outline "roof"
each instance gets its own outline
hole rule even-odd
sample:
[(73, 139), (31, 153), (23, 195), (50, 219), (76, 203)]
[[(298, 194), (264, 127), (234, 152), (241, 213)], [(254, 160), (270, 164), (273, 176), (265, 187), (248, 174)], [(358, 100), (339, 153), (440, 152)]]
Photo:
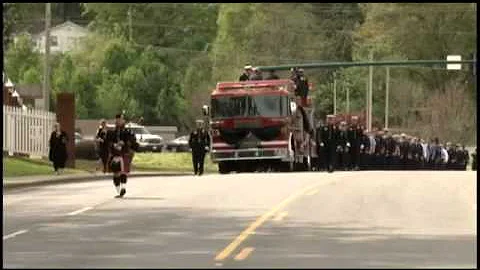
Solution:
[(251, 81), (229, 82), (221, 82), (217, 83), (216, 89), (220, 90), (221, 89), (235, 88), (254, 87), (259, 87), (278, 86), (288, 84), (293, 84), (292, 80), (284, 79), (282, 80), (269, 80)]
[[(89, 32), (87, 28), (79, 25), (69, 20), (68, 20), (63, 23), (50, 28), (50, 33), (57, 31), (64, 28), (70, 28), (73, 30), (75, 30), (85, 32)], [(33, 36), (36, 37), (41, 36), (45, 34), (45, 30), (44, 30), (39, 33), (34, 34)]]
[(287, 94), (294, 91), (294, 85), (293, 81), (286, 79), (288, 80), (270, 80), (252, 81), (230, 82), (219, 82), (216, 87), (211, 96), (236, 95), (243, 95), (247, 94), (251, 92), (256, 93), (274, 94), (278, 93)]
[(42, 86), (38, 84), (23, 84), (19, 85), (16, 85), (15, 89), (16, 89), (20, 96), (25, 97), (34, 98), (36, 99), (43, 98), (43, 95)]

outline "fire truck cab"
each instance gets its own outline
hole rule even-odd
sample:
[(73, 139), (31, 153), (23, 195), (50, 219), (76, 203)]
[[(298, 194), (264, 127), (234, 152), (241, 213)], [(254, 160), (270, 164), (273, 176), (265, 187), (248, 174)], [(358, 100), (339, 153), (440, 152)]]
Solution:
[(311, 170), (311, 159), (316, 155), (313, 133), (313, 108), (309, 106), (302, 106), (299, 98), (294, 95), (295, 85), (291, 80), (263, 80), (261, 81), (224, 82), (217, 83), (216, 87), (211, 94), (210, 106), (205, 105), (203, 109), (204, 113), (208, 118), (211, 146), (210, 156), (212, 161), (218, 163), (219, 173), (240, 172)]

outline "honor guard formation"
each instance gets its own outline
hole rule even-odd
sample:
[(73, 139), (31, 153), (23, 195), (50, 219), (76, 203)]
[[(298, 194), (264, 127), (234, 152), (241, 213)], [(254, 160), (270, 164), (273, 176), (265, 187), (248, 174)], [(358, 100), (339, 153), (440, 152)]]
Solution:
[[(320, 123), (316, 130), (317, 153), (319, 157), (315, 165), (318, 171), (351, 170), (466, 170), (470, 156), (464, 145), (450, 143), (442, 144), (437, 137), (427, 142), (423, 139), (405, 134), (391, 134), (388, 129), (369, 131), (358, 123), (358, 116), (351, 116), (351, 124), (344, 121), (336, 122), (335, 115), (328, 115), (326, 124)], [(476, 163), (476, 149), (472, 157)], [(472, 163), (472, 168), (476, 169), (476, 165)]]

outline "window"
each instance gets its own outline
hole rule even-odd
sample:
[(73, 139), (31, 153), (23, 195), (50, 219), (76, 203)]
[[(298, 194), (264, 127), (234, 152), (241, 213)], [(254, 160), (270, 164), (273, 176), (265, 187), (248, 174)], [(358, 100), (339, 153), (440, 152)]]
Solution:
[(53, 46), (58, 46), (58, 40), (57, 36), (51, 36), (50, 39), (50, 45)]
[(285, 96), (263, 95), (259, 95), (257, 96), (222, 97), (212, 99), (212, 117), (215, 118), (235, 117), (258, 116), (271, 117), (288, 116), (288, 98)]
[(134, 128), (129, 128), (135, 135), (140, 134), (138, 135), (143, 135), (150, 134), (150, 133), (146, 128), (138, 127), (132, 127)]

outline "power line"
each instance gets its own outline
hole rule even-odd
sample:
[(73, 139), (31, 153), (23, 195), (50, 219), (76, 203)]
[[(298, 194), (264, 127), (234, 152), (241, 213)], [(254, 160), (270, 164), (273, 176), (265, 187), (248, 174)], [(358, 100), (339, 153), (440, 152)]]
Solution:
[[(140, 22), (132, 22), (132, 26), (138, 27), (140, 26), (149, 27), (172, 28), (182, 29), (183, 30), (188, 28), (192, 29), (217, 30), (219, 27), (212, 27), (193, 25), (183, 25), (167, 24)], [(285, 28), (280, 29), (284, 32), (299, 34), (329, 33), (348, 34), (353, 34), (358, 32), (355, 30), (309, 30), (306, 28), (295, 28), (295, 30)], [(427, 33), (450, 34), (468, 34), (477, 33), (474, 30), (470, 31), (458, 30), (460, 31), (439, 31), (419, 30), (415, 30), (414, 33)], [(263, 32), (270, 33), (276, 33), (276, 30), (262, 30)], [(30, 22), (44, 22), (44, 20), (33, 20)], [(239, 27), (240, 28), (233, 28), (234, 31), (244, 29)], [(121, 22), (127, 26), (128, 22)], [(92, 22), (86, 19), (83, 21)], [(395, 31), (390, 29), (386, 31)], [(27, 20), (22, 22), (28, 22)]]

